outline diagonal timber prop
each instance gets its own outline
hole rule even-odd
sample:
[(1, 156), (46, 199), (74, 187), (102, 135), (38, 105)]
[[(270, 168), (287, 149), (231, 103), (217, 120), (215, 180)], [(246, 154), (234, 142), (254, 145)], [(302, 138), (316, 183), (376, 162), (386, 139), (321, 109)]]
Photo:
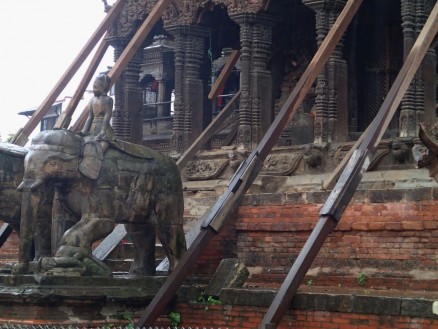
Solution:
[(208, 99), (212, 100), (213, 99), (217, 98), (221, 89), (225, 84), (233, 69), (235, 64), (239, 58), (240, 58), (241, 54), (239, 50), (233, 50), (228, 59), (219, 76), (216, 81), (212, 87), (210, 92), (208, 95)]
[(245, 193), (260, 172), (263, 162), (281, 134), (286, 125), (292, 118), (303, 99), (328, 59), (330, 55), (360, 6), (362, 0), (349, 0), (305, 71), (279, 113), (258, 146), (241, 165), (229, 183), (227, 190), (218, 200), (214, 206), (202, 216), (204, 221), (201, 231), (153, 299), (137, 322), (136, 326), (153, 325), (153, 321), (159, 316), (173, 297), (201, 253), (215, 235), (221, 230), (232, 213), (238, 206)]
[(13, 144), (24, 146), (27, 142), (30, 135), (46, 113), (50, 109), (57, 98), (83, 63), (95, 46), (118, 16), (124, 5), (125, 0), (118, 0), (111, 8), (109, 12), (77, 56), (52, 90), (43, 102), (34, 113), (24, 127), (19, 130), (14, 138)]
[(261, 324), (260, 329), (272, 329), (277, 327), (308, 270), (327, 237), (336, 226), (342, 215), (352, 198), (362, 178), (363, 174), (367, 169), (381, 139), (391, 119), (396, 111), (420, 64), (431, 44), (438, 30), (438, 3), (436, 3), (431, 13), (382, 105), (377, 115), (368, 128), (361, 144), (354, 152), (338, 181), (319, 213), (320, 217), (315, 227), (275, 297)]

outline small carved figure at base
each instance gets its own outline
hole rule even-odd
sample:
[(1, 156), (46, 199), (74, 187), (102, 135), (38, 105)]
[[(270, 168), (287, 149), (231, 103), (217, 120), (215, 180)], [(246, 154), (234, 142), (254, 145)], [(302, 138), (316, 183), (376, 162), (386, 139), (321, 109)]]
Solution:
[[(87, 256), (80, 251), (73, 256), (66, 256), (48, 257), (40, 259), (40, 271), (44, 272), (47, 275), (69, 275), (80, 276), (84, 275), (91, 276), (111, 276), (112, 273), (110, 268), (101, 261), (91, 255)], [(66, 253), (71, 253), (75, 251), (70, 250)]]

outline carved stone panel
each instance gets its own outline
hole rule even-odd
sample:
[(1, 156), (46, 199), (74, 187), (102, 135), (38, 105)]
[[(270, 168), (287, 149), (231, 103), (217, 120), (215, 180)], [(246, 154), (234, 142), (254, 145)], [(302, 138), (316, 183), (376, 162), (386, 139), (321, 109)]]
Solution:
[(278, 175), (286, 176), (291, 174), (295, 172), (303, 156), (302, 154), (298, 154), (270, 154), (265, 161), (262, 171), (263, 174)]
[(187, 165), (184, 171), (185, 175), (188, 180), (203, 180), (214, 179), (218, 177), (222, 172), (228, 164), (230, 160), (228, 159), (219, 159), (215, 160), (204, 160), (190, 161)]

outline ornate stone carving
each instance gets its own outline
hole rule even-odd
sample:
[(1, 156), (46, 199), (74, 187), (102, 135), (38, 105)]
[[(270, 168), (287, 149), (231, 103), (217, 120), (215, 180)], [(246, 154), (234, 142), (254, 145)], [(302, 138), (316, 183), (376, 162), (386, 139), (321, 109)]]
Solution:
[(251, 13), (256, 13), (264, 10), (266, 6), (268, 1), (264, 0), (212, 0), (208, 0), (203, 2), (204, 4), (211, 2), (217, 5), (223, 5), (227, 7), (227, 10), (230, 15), (240, 12)]
[(263, 174), (280, 175), (285, 176), (290, 175), (295, 172), (303, 156), (302, 154), (270, 154), (265, 161), (262, 171)]
[(157, 1), (155, 0), (127, 0), (123, 10), (120, 14), (116, 24), (114, 24), (110, 32), (111, 36), (124, 37), (129, 37), (134, 34), (139, 22), (143, 21), (148, 14), (153, 8)]
[(405, 164), (409, 161), (411, 149), (409, 145), (406, 143), (395, 139), (391, 146), (391, 152), (396, 164)]
[(226, 167), (230, 161), (229, 159), (219, 159), (217, 160), (204, 160), (190, 161), (187, 165), (185, 169), (185, 175), (188, 180), (203, 180), (214, 179), (218, 177)]
[(304, 160), (308, 167), (314, 169), (322, 166), (323, 165), (324, 157), (324, 149), (326, 148), (326, 144), (322, 146), (314, 144), (310, 144), (305, 147), (303, 157), (304, 155)]

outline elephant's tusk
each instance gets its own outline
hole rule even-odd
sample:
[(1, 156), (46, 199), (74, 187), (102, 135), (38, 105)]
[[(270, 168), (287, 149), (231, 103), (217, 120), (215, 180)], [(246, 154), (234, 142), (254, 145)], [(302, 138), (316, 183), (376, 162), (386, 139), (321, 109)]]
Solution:
[(42, 185), (43, 185), (44, 181), (41, 179), (37, 179), (30, 187), (31, 191), (34, 191)]
[(17, 188), (17, 190), (22, 191), (23, 191), (25, 185), (24, 181), (22, 181)]
[(41, 179), (31, 180), (26, 180), (26, 179), (22, 181), (17, 188), (17, 190), (22, 191), (25, 189), (29, 189), (32, 191), (34, 191), (41, 186), (44, 182), (45, 181)]

